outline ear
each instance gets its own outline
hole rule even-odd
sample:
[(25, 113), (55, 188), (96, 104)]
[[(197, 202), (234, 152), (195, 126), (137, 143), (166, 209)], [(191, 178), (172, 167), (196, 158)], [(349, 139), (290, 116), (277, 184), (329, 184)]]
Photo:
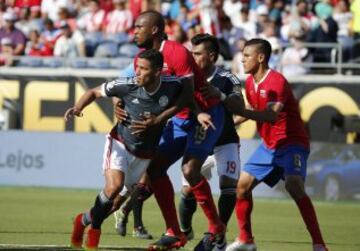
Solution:
[(209, 54), (210, 58), (213, 63), (217, 63), (215, 61), (215, 52), (210, 52)]
[(157, 68), (155, 73), (156, 77), (159, 77), (161, 75), (162, 71), (162, 69), (161, 68)]
[(152, 35), (154, 35), (158, 33), (159, 29), (157, 26), (153, 26), (152, 29)]
[(259, 53), (258, 56), (258, 61), (259, 63), (263, 63), (265, 60), (265, 55), (263, 53)]

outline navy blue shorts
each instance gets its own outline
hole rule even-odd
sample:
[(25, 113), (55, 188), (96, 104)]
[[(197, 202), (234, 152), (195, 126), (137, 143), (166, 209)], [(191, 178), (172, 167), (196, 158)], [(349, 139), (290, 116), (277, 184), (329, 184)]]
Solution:
[(190, 156), (195, 157), (201, 160), (205, 160), (212, 152), (217, 141), (223, 129), (224, 115), (224, 109), (221, 103), (209, 109), (207, 113), (211, 115), (212, 121), (216, 128), (216, 131), (211, 128), (207, 130), (203, 130), (201, 126), (195, 118), (186, 120), (175, 117), (173, 117), (164, 129), (159, 145), (158, 153), (169, 160), (174, 163), (183, 156)]

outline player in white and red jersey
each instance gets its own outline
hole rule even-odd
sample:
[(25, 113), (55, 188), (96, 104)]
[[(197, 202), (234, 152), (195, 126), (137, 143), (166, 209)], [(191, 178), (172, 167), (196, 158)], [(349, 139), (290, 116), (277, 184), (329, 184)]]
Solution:
[(251, 250), (256, 250), (251, 228), (251, 214), (253, 206), (252, 191), (259, 183), (264, 182), (272, 188), (281, 178), (285, 178), (285, 187), (296, 203), (312, 239), (314, 251), (327, 251), (326, 246), (322, 237), (313, 205), (304, 188), (304, 182), (306, 174), (306, 164), (309, 153), (309, 140), (303, 123), (301, 119), (298, 104), (294, 97), (290, 86), (284, 76), (268, 67), (268, 63), (271, 53), (271, 46), (268, 41), (261, 39), (252, 39), (245, 44), (243, 61), (245, 72), (251, 74), (246, 80), (246, 95), (251, 109), (247, 109), (243, 112), (243, 116), (256, 121), (258, 132), (263, 141), (250, 158), (243, 168), (240, 177), (237, 187), (237, 201), (235, 210), (239, 228), (239, 235), (236, 241), (227, 247), (226, 251)]
[(204, 250), (212, 250), (216, 240), (224, 236), (225, 228), (219, 217), (212, 197), (210, 187), (207, 181), (200, 173), (201, 167), (207, 157), (211, 152), (222, 130), (223, 124), (224, 110), (219, 98), (205, 98), (201, 93), (201, 89), (206, 83), (203, 72), (197, 66), (190, 52), (183, 46), (177, 42), (164, 40), (164, 20), (160, 13), (153, 11), (148, 11), (141, 14), (135, 22), (135, 40), (138, 46), (145, 49), (154, 48), (162, 52), (164, 59), (163, 73), (174, 75), (182, 77), (185, 84), (184, 91), (194, 96), (198, 107), (209, 114), (216, 129), (210, 127), (205, 131), (194, 119), (194, 114), (189, 109), (185, 109), (172, 118), (164, 130), (157, 154), (149, 165), (148, 172), (154, 194), (164, 217), (166, 224), (166, 234), (157, 241), (149, 246), (149, 250), (168, 250), (185, 245), (186, 239), (180, 229), (177, 217), (172, 184), (167, 174), (167, 169), (179, 159), (183, 157), (182, 169), (185, 177), (189, 183), (196, 199), (201, 206), (208, 220), (208, 231), (212, 237), (209, 247), (202, 247), (203, 242), (198, 246)]

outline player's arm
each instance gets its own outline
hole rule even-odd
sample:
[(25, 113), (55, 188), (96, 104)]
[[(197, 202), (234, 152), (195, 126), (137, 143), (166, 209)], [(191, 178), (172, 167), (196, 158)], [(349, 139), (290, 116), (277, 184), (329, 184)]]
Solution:
[(103, 96), (101, 88), (101, 85), (97, 87), (93, 88), (86, 91), (76, 103), (73, 107), (70, 108), (65, 112), (64, 117), (65, 121), (67, 121), (71, 118), (75, 116), (81, 117), (83, 109), (90, 104), (96, 99), (100, 98)]
[(194, 104), (195, 102), (193, 96), (194, 89), (193, 84), (193, 77), (186, 77), (181, 79), (182, 88), (179, 95), (171, 107), (170, 107), (157, 116), (158, 123), (162, 123), (167, 121), (170, 118), (180, 111), (185, 107), (191, 107), (193, 102)]
[(257, 110), (255, 110), (245, 109), (243, 112), (243, 116), (249, 119), (254, 120), (258, 122), (266, 122), (273, 123), (277, 120), (278, 116), (278, 115), (283, 108), (283, 104), (279, 102), (269, 106), (267, 109), (261, 111)]
[(201, 88), (202, 95), (206, 98), (212, 98), (210, 97), (218, 98), (222, 101), (224, 105), (228, 110), (234, 114), (240, 115), (241, 116), (245, 108), (245, 104), (243, 96), (241, 90), (240, 80), (239, 80), (233, 75), (229, 75), (229, 80), (227, 87), (222, 90), (210, 84), (206, 85)]

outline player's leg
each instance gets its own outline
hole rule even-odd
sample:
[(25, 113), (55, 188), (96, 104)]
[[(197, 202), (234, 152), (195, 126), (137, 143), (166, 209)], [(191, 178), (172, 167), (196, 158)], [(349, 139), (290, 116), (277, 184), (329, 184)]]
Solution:
[(186, 129), (192, 122), (188, 120), (183, 120), (173, 117), (164, 130), (157, 153), (151, 162), (147, 170), (150, 180), (150, 184), (157, 202), (164, 218), (166, 226), (166, 233), (157, 241), (149, 245), (149, 250), (167, 250), (185, 245), (186, 241), (186, 237), (180, 230), (179, 223), (177, 218), (175, 202), (175, 195), (173, 186), (167, 174), (167, 169), (180, 158), (183, 154), (186, 142)]
[(314, 207), (310, 198), (305, 192), (304, 181), (306, 174), (306, 164), (309, 152), (301, 147), (289, 146), (285, 153), (283, 152), (279, 153), (279, 156), (276, 161), (278, 165), (285, 166), (284, 170), (285, 180), (285, 187), (288, 192), (295, 202), (302, 216), (304, 222), (312, 238), (313, 246), (314, 251), (323, 251), (327, 250), (321, 232)]
[(188, 137), (186, 149), (183, 159), (183, 165), (182, 165), (184, 177), (189, 183), (197, 202), (201, 207), (208, 221), (208, 232), (195, 248), (195, 250), (212, 250), (218, 240), (224, 236), (225, 232), (225, 226), (220, 219), (212, 196), (210, 187), (208, 182), (201, 174), (201, 168), (205, 160), (212, 151), (222, 131), (224, 111), (222, 104), (217, 106), (213, 107), (207, 111), (211, 116), (216, 129), (210, 128), (206, 131), (198, 124), (194, 127)]
[(133, 236), (137, 238), (144, 239), (152, 239), (152, 235), (148, 233), (144, 226), (142, 218), (143, 204), (153, 193), (151, 187), (150, 189), (148, 177), (146, 173), (145, 172), (141, 179), (136, 186), (131, 196), (133, 211), (134, 223), (134, 227)]
[(253, 206), (253, 202), (252, 191), (259, 183), (263, 181), (271, 186), (275, 185), (281, 177), (281, 173), (277, 172), (280, 170), (273, 167), (273, 157), (274, 153), (261, 144), (253, 154), (243, 168), (238, 181), (236, 194), (237, 198), (235, 208), (235, 213), (238, 225), (239, 234), (235, 241), (227, 246), (226, 251), (249, 250), (256, 250), (256, 247), (254, 243), (254, 237), (252, 232), (251, 217)]
[(133, 236), (137, 238), (144, 239), (152, 239), (152, 235), (148, 233), (143, 224), (142, 217), (142, 210), (144, 201), (148, 199), (152, 195), (152, 191), (148, 183), (149, 183), (146, 173), (144, 174), (138, 183), (135, 187), (130, 197), (122, 207), (114, 213), (115, 221), (115, 228), (118, 234), (122, 236), (126, 236), (126, 228), (128, 220), (128, 216), (132, 210), (133, 211), (134, 225)]
[(128, 217), (132, 209), (132, 196), (130, 196), (120, 208), (114, 212), (115, 224), (115, 228), (117, 232), (120, 236), (125, 236), (127, 231), (127, 227)]
[(236, 190), (237, 184), (240, 174), (240, 168), (239, 143), (231, 143), (229, 144), (223, 145), (215, 147), (214, 152), (214, 156), (218, 174), (219, 178), (220, 191), (221, 191), (218, 203), (218, 206), (220, 218), (226, 226), (231, 216), (235, 206), (236, 200)]
[(193, 216), (196, 211), (197, 207), (197, 203), (195, 198), (192, 192), (191, 193), (191, 188), (190, 186), (183, 176), (182, 177), (183, 186), (181, 190), (181, 195), (179, 205), (179, 210), (178, 208), (179, 214), (180, 226), (181, 230), (186, 236), (188, 241), (193, 239), (194, 238), (194, 234), (192, 226), (192, 222)]
[(125, 173), (119, 169), (121, 165), (127, 166), (121, 160), (116, 162), (118, 164), (114, 165), (114, 156), (124, 156), (125, 149), (123, 145), (118, 143), (109, 136), (107, 136), (107, 140), (105, 145), (104, 154), (103, 168), (105, 179), (105, 187), (96, 198), (93, 206), (88, 212), (77, 215), (75, 219), (71, 239), (71, 245), (75, 247), (81, 247), (82, 244), (84, 231), (87, 225), (92, 225), (91, 226), (88, 232), (88, 236), (86, 246), (92, 247), (92, 246), (96, 247), (98, 244), (100, 236), (100, 228), (103, 221), (109, 214), (113, 208), (113, 201), (120, 191), (123, 185)]

